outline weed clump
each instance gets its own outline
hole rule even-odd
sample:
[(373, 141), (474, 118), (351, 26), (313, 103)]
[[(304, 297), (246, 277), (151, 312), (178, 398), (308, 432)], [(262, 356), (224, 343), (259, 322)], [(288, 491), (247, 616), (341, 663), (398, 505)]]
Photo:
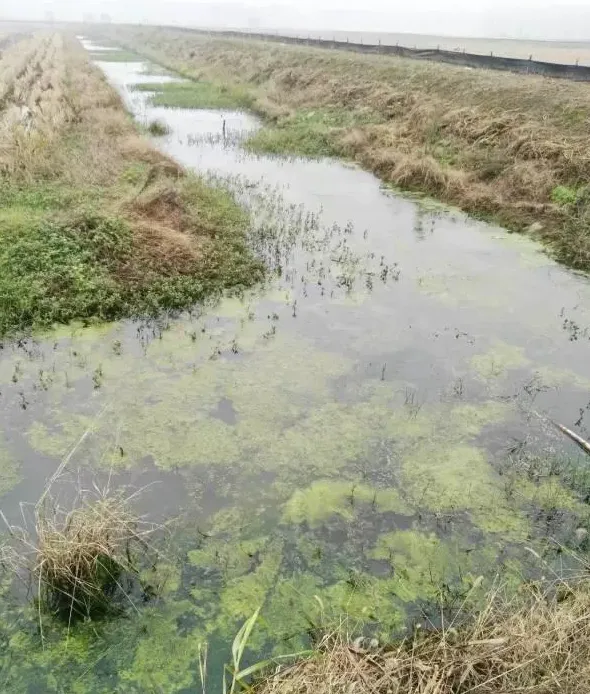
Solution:
[(165, 122), (155, 119), (157, 120), (153, 120), (148, 124), (147, 129), (151, 136), (160, 137), (170, 134), (171, 130), (169, 126)]
[(137, 517), (129, 510), (123, 500), (116, 497), (99, 499), (93, 503), (87, 502), (67, 513), (43, 514), (38, 516), (34, 572), (41, 589), (40, 598), (52, 612), (71, 613), (84, 617), (107, 611), (111, 599), (124, 572), (135, 571), (132, 545), (140, 542)]
[(132, 576), (138, 576), (141, 559), (149, 549), (146, 539), (156, 528), (142, 521), (133, 511), (128, 500), (122, 494), (112, 494), (107, 491), (81, 495), (71, 509), (64, 509), (48, 496), (42, 498), (35, 508), (32, 528), (8, 527), (14, 542), (11, 555), (12, 567), (17, 574), (29, 573), (35, 586), (40, 607), (70, 623), (75, 620), (99, 616), (114, 610), (121, 598), (127, 598), (124, 586)]

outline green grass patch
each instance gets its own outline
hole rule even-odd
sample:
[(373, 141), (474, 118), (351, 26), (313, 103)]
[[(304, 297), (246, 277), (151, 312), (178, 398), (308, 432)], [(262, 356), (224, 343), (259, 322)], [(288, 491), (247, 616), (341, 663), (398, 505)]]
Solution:
[(338, 140), (342, 129), (379, 122), (379, 117), (371, 112), (352, 112), (341, 109), (316, 109), (318, 110), (299, 111), (295, 114), (281, 119), (275, 125), (264, 127), (247, 140), (246, 146), (249, 150), (262, 153), (295, 155), (317, 158), (343, 155)]
[(124, 50), (111, 50), (107, 51), (89, 51), (90, 60), (104, 62), (138, 62), (143, 60), (139, 55), (133, 52)]
[(87, 186), (76, 188), (69, 187), (59, 182), (50, 182), (34, 183), (25, 187), (15, 186), (0, 177), (0, 209), (3, 213), (9, 212), (9, 208), (23, 208), (30, 211), (35, 210), (42, 212), (44, 211), (67, 210), (82, 204), (89, 204), (100, 199), (102, 193), (100, 188)]
[(243, 109), (252, 107), (252, 98), (247, 91), (239, 88), (202, 81), (186, 81), (182, 82), (156, 83), (141, 83), (133, 86), (134, 91), (155, 92), (150, 101), (154, 105), (175, 108)]
[(574, 188), (562, 185), (558, 185), (552, 190), (551, 197), (552, 201), (557, 204), (563, 206), (574, 204), (578, 201), (579, 195), (579, 191)]
[[(108, 212), (110, 199), (127, 195), (133, 188), (132, 183), (117, 182), (116, 190), (104, 189), (96, 204), (80, 204), (79, 191), (38, 184), (30, 187), (12, 188), (5, 184), (0, 188), (0, 335), (5, 336), (47, 328), (74, 320), (111, 320), (127, 317), (152, 316), (161, 312), (185, 309), (212, 294), (228, 289), (244, 288), (263, 277), (262, 265), (253, 258), (246, 240), (247, 216), (226, 191), (210, 186), (197, 177), (188, 177), (179, 181), (159, 180), (144, 192), (152, 200), (163, 190), (162, 200), (168, 196), (176, 200), (189, 236), (194, 234), (201, 250), (192, 265), (176, 268), (174, 258), (142, 257), (142, 240), (134, 237), (134, 230), (122, 215)], [(77, 201), (72, 208), (65, 206), (66, 201)]]
[(30, 217), (11, 218), (12, 223), (2, 225), (0, 253), (0, 333), (22, 330), (28, 327), (46, 325), (93, 316), (107, 319), (112, 318), (124, 311), (125, 298), (110, 272), (131, 253), (131, 232), (121, 219), (83, 215), (76, 220), (60, 222)]

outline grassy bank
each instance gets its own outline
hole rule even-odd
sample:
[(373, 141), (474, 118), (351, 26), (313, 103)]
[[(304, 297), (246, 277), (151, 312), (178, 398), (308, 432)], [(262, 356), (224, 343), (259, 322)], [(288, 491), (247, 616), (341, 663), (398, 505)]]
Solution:
[(38, 36), (6, 50), (0, 63), (0, 334), (5, 335), (79, 319), (112, 319), (186, 308), (213, 291), (248, 285), (260, 277), (261, 268), (252, 258), (245, 241), (246, 217), (227, 194), (184, 172), (141, 137), (116, 94), (76, 41), (55, 34)]
[[(576, 268), (590, 268), (590, 194), (586, 186), (590, 169), (585, 137), (590, 116), (590, 86), (534, 77), (416, 62), (393, 57), (364, 55), (255, 41), (212, 38), (169, 29), (128, 27), (112, 29), (113, 39), (185, 75), (210, 83), (204, 92), (226, 89), (226, 95), (238, 92), (242, 97), (233, 102), (237, 108), (249, 101), (252, 108), (267, 118), (269, 125), (255, 136), (249, 146), (260, 151), (317, 156), (334, 155), (353, 159), (389, 183), (406, 190), (422, 192), (459, 207), (477, 217), (494, 220), (513, 230), (532, 232), (544, 240), (560, 260)], [(189, 105), (200, 105), (196, 97)]]
[(411, 637), (381, 647), (367, 638), (352, 640), (338, 633), (322, 638), (311, 654), (260, 679), (251, 690), (259, 694), (436, 694), (449, 694), (527, 692), (538, 694), (587, 692), (590, 679), (590, 591), (587, 584), (567, 585), (552, 585), (550, 596), (539, 592), (538, 586), (507, 602), (494, 592), (482, 611), (473, 618), (457, 613), (440, 629), (418, 629)]

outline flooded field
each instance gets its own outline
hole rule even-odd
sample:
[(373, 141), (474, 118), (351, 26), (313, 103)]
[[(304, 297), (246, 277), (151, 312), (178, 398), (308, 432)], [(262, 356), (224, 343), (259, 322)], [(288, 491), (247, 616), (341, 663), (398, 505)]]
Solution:
[(314, 161), (249, 155), (239, 144), (260, 125), (249, 113), (153, 107), (148, 93), (133, 90), (134, 85), (176, 79), (143, 62), (97, 62), (140, 123), (164, 122), (171, 133), (155, 141), (168, 155), (231, 190), (252, 214), (251, 243), (270, 269), (266, 283), (250, 292), (151, 323), (122, 322), (100, 326), (71, 326), (34, 339), (2, 344), (0, 367), (0, 470), (1, 508), (10, 523), (20, 523), (64, 457), (70, 456), (61, 492), (66, 498), (80, 482), (139, 488), (137, 505), (154, 522), (175, 521), (162, 531), (160, 556), (145, 573), (144, 592), (123, 619), (80, 625), (69, 632), (48, 620), (41, 642), (34, 605), (23, 610), (23, 594), (4, 584), (3, 636), (11, 648), (2, 673), (7, 691), (146, 692), (197, 692), (199, 644), (209, 643), (210, 672), (218, 672), (239, 625), (261, 606), (261, 621), (249, 643), (255, 655), (291, 652), (306, 647), (309, 626), (346, 612), (357, 628), (387, 640), (415, 619), (437, 622), (441, 609), (460, 604), (480, 575), (512, 582), (551, 571), (568, 573), (568, 549), (583, 550), (589, 524), (585, 462), (552, 426), (552, 419), (587, 434), (590, 405), (590, 285), (586, 277), (559, 267), (534, 242), (384, 189), (372, 174), (332, 160)]

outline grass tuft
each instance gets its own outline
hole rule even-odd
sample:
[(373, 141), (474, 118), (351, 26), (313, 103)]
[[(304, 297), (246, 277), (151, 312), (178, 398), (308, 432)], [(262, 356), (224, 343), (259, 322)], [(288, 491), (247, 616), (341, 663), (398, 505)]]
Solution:
[(172, 82), (164, 83), (141, 83), (134, 86), (133, 90), (154, 93), (150, 100), (153, 105), (174, 108), (238, 109), (251, 108), (253, 104), (253, 100), (246, 89), (207, 81), (193, 81)]
[(155, 526), (143, 522), (132, 510), (129, 497), (96, 488), (93, 492), (81, 492), (70, 509), (63, 508), (49, 495), (49, 487), (35, 507), (32, 527), (19, 528), (8, 526), (13, 542), (11, 553), (4, 547), (4, 561), (20, 576), (28, 571), (37, 590), (38, 607), (70, 623), (77, 620), (95, 617), (121, 610), (120, 601), (129, 599), (123, 586), (128, 584), (129, 577), (138, 576), (141, 559), (149, 549), (146, 541), (155, 530)]
[(167, 124), (160, 120), (152, 120), (147, 126), (147, 130), (150, 135), (158, 137), (165, 136), (171, 133), (171, 129)]
[(140, 546), (143, 541), (139, 534), (139, 520), (129, 509), (124, 499), (116, 497), (98, 499), (92, 502), (86, 501), (69, 512), (58, 510), (39, 513), (36, 527), (37, 541), (33, 571), (41, 588), (40, 597), (50, 611), (66, 616), (90, 617), (106, 612), (123, 573), (136, 571), (133, 561), (133, 544)]

